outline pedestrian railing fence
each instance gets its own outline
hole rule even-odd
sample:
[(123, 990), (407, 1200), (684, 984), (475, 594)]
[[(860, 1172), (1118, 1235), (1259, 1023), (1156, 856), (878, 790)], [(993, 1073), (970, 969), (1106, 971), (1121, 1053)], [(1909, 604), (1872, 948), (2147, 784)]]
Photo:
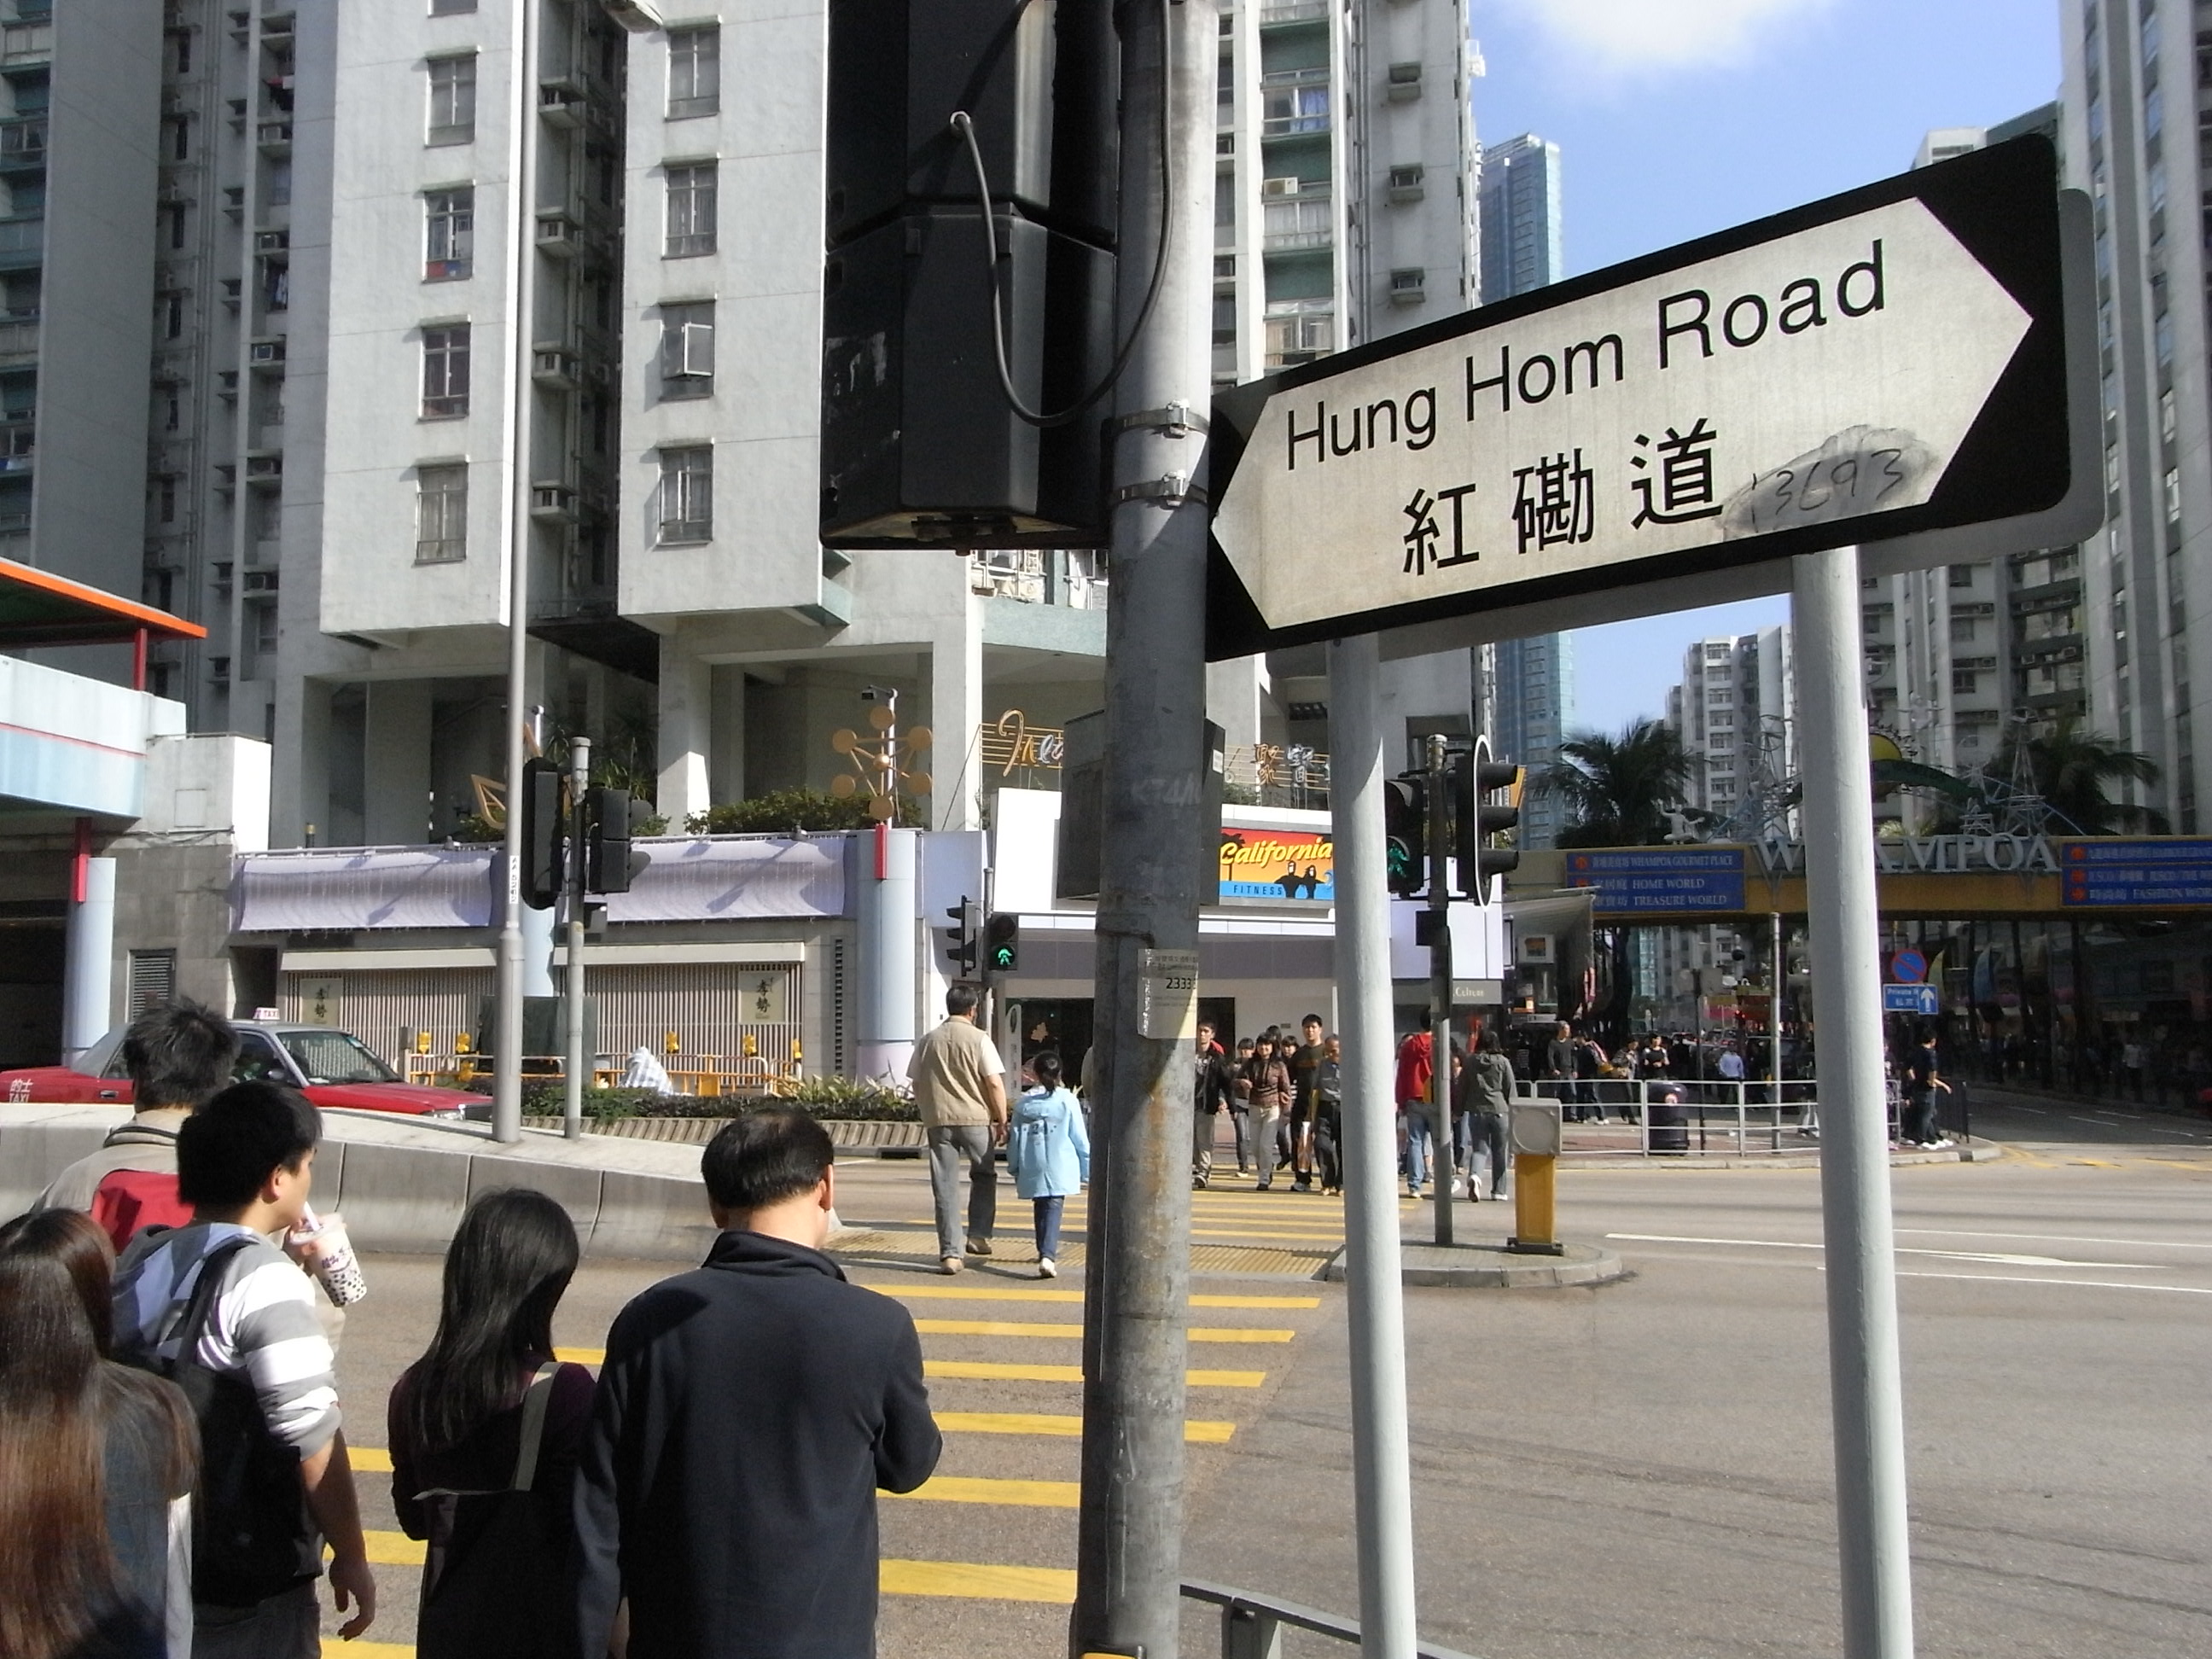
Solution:
[[(1648, 1158), (1771, 1155), (1808, 1150), (1818, 1137), (1820, 1085), (1816, 1079), (1598, 1079), (1541, 1085), (1536, 1092), (1547, 1097), (1564, 1089), (1560, 1100), (1571, 1140), (1562, 1155), (1570, 1158), (1640, 1154)], [(1956, 1087), (1938, 1097), (1938, 1118), (1945, 1133), (1962, 1140), (1971, 1138), (1966, 1093)], [(1601, 1114), (1634, 1131), (1633, 1140), (1575, 1135), (1574, 1113)], [(1892, 1142), (1899, 1140), (1905, 1102), (1893, 1079), (1885, 1091), (1888, 1130)]]
[[(1288, 1628), (1307, 1631), (1357, 1648), (1362, 1641), (1361, 1626), (1354, 1620), (1261, 1595), (1197, 1581), (1187, 1581), (1181, 1586), (1183, 1598), (1218, 1606), (1221, 1613), (1221, 1659), (1282, 1659), (1284, 1631)], [(1416, 1659), (1468, 1659), (1468, 1656), (1422, 1639), (1415, 1646)]]

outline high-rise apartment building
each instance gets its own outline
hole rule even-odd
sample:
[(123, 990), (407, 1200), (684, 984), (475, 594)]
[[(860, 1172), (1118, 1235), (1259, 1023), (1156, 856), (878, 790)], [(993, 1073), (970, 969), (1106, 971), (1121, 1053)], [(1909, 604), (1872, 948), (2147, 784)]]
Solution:
[(1480, 300), (1486, 304), (1553, 283), (1564, 276), (1559, 147), (1531, 133), (1482, 149), (1480, 159)]
[(1785, 624), (1742, 635), (1711, 637), (1694, 642), (1685, 651), (1682, 679), (1668, 693), (1667, 720), (1692, 761), (1686, 803), (1719, 821), (1728, 832), (1751, 838), (1774, 826), (1749, 820), (1777, 811), (1780, 787), (1797, 770), (1792, 631)]
[(2060, 121), (2068, 182), (2089, 192), (2094, 205), (2107, 525), (2081, 549), (2080, 617), (2089, 721), (2105, 735), (2148, 756), (2161, 769), (2155, 786), (2126, 785), (2127, 796), (2162, 811), (2185, 834), (2198, 830), (2206, 761), (2193, 742), (2201, 695), (2212, 693), (2212, 562), (2204, 554), (2212, 524), (2212, 388), (2208, 388), (2207, 238), (2212, 235), (2212, 112), (2199, 108), (2212, 13), (2179, 0), (2067, 0), (2061, 11), (2064, 70)]
[[(1549, 284), (1562, 276), (1559, 148), (1530, 133), (1482, 149), (1479, 196), (1481, 300), (1488, 303)], [(1574, 663), (1571, 635), (1553, 633), (1486, 647), (1485, 728), (1498, 757), (1522, 765), (1535, 777), (1556, 763), (1574, 714)], [(1551, 791), (1532, 791), (1526, 798), (1519, 840), (1527, 848), (1550, 848), (1564, 825), (1565, 802)]]

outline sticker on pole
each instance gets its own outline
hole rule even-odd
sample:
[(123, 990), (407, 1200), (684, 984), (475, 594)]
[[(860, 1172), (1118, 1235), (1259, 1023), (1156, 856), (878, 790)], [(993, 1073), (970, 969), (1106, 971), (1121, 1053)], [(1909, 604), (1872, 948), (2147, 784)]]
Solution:
[(1147, 950), (1139, 952), (1139, 1035), (1151, 1039), (1195, 1040), (1200, 960), (1196, 951)]
[(1214, 659), (1774, 560), (1794, 554), (2047, 511), (2069, 496), (2071, 471), (2056, 155), (2047, 140), (2032, 137), (1322, 359), (1216, 398), (1208, 655)]

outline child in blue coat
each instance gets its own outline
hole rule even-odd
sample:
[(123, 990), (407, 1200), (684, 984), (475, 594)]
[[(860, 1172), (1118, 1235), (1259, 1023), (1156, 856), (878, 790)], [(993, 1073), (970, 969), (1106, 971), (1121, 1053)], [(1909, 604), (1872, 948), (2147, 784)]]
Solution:
[(1062, 1085), (1063, 1065), (1058, 1054), (1045, 1050), (1030, 1062), (1038, 1084), (1024, 1093), (1012, 1110), (1006, 1148), (1006, 1166), (1015, 1177), (1018, 1196), (1033, 1201), (1039, 1278), (1054, 1278), (1061, 1212), (1065, 1198), (1079, 1191), (1088, 1178), (1090, 1147), (1083, 1110), (1074, 1094)]

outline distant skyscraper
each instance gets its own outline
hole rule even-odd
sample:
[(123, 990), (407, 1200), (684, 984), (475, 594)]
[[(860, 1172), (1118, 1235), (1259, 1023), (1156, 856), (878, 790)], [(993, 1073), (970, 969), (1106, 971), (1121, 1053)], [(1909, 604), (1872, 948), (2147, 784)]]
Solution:
[[(1558, 148), (1530, 133), (1483, 149), (1479, 196), (1481, 301), (1486, 304), (1548, 284), (1563, 275), (1560, 223), (1559, 154)], [(1528, 767), (1534, 776), (1557, 762), (1573, 707), (1573, 659), (1570, 635), (1553, 634), (1496, 644), (1491, 675), (1491, 705), (1486, 726), (1498, 756)], [(1530, 848), (1552, 847), (1563, 823), (1563, 803), (1548, 791), (1526, 796), (1521, 840)]]
[(1479, 193), (1481, 301), (1486, 304), (1551, 283), (1563, 276), (1559, 147), (1530, 133), (1483, 149)]

